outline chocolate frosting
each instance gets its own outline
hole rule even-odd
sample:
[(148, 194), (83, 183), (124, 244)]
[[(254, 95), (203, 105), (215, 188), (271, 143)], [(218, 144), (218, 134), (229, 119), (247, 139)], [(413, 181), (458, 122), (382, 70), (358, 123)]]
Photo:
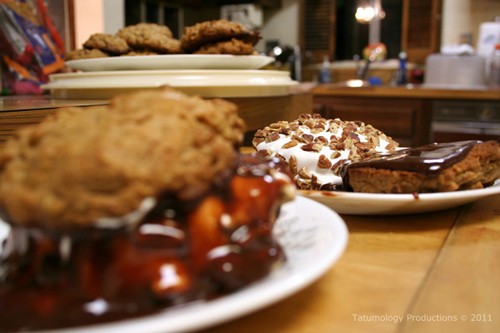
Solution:
[(479, 141), (470, 140), (472, 141), (464, 141), (445, 143), (434, 143), (420, 147), (403, 149), (392, 153), (382, 153), (365, 160), (345, 165), (341, 171), (341, 175), (345, 186), (348, 187), (348, 171), (355, 168), (367, 168), (367, 167), (380, 169), (399, 170), (423, 173), (430, 177), (437, 177), (441, 171), (464, 159), (470, 151)]

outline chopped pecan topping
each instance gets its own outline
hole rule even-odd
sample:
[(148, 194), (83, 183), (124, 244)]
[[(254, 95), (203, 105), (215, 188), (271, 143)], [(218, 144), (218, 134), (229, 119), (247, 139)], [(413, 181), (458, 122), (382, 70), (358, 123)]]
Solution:
[(261, 149), (263, 150), (259, 150), (258, 149), (257, 154), (260, 156), (266, 159), (271, 157), (272, 155), (272, 151), (268, 149)]
[(320, 152), (322, 148), (322, 145), (319, 143), (308, 143), (301, 146), (301, 149), (305, 151), (316, 152)]
[(306, 143), (310, 143), (313, 142), (314, 138), (314, 136), (310, 134), (303, 134), (302, 137)]
[(340, 169), (345, 162), (349, 160), (346, 159), (343, 159), (336, 162), (336, 163), (332, 165), (331, 169), (335, 175), (339, 176), (340, 172)]
[(296, 140), (292, 140), (288, 142), (283, 145), (282, 148), (287, 149), (298, 145), (298, 142)]
[(333, 159), (335, 159), (341, 156), (341, 153), (338, 151), (333, 151), (330, 158)]
[(291, 155), (289, 160), (288, 163), (293, 174), (297, 174), (297, 160), (295, 155)]
[(318, 160), (317, 166), (321, 169), (327, 169), (331, 168), (332, 164), (332, 163), (325, 155), (321, 154)]
[(265, 140), (267, 143), (275, 141), (279, 139), (280, 137), (278, 133), (274, 132), (273, 133), (269, 133), (266, 137)]
[(311, 179), (312, 175), (311, 174), (306, 167), (302, 167), (299, 171), (298, 173), (299, 177), (303, 178), (304, 179)]
[(322, 136), (319, 136), (315, 138), (314, 141), (315, 142), (322, 144), (324, 146), (328, 146), (329, 142), (326, 138)]

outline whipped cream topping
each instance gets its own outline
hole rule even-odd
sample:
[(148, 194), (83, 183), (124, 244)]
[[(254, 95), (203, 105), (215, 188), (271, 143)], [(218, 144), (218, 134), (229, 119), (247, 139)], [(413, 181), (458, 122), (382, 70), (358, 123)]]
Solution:
[(254, 146), (260, 154), (266, 157), (278, 156), (288, 163), (294, 174), (297, 185), (302, 189), (322, 189), (326, 185), (342, 185), (342, 180), (339, 171), (341, 164), (360, 160), (375, 153), (392, 151), (399, 147), (397, 143), (380, 131), (361, 122), (345, 121), (338, 119), (328, 120), (316, 115), (307, 114), (292, 122), (281, 122), (275, 123), (256, 133), (253, 142)]

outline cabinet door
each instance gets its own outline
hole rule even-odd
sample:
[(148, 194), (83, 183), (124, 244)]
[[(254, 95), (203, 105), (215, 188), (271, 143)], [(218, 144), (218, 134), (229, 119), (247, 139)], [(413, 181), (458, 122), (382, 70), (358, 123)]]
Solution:
[(438, 53), (440, 48), (442, 13), (442, 4), (443, 0), (403, 0), (402, 40), (401, 43), (401, 48), (407, 52), (408, 57), (408, 61), (417, 63), (424, 64), (427, 56), (432, 53)]
[(299, 42), (301, 49), (309, 52), (316, 61), (321, 61), (325, 55), (331, 60), (335, 60), (336, 14), (336, 0), (300, 0), (300, 23)]

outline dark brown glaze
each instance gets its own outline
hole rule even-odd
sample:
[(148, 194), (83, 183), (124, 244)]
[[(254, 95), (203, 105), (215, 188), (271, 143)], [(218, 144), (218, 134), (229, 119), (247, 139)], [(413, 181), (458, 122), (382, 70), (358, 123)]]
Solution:
[(470, 151), (479, 141), (470, 140), (472, 141), (465, 141), (445, 143), (434, 143), (420, 147), (403, 149), (393, 153), (381, 153), (365, 160), (344, 165), (341, 170), (341, 174), (345, 188), (349, 189), (349, 170), (356, 168), (370, 168), (396, 170), (409, 171), (422, 173), (429, 177), (437, 177), (441, 171), (464, 159)]
[(216, 185), (210, 194), (189, 202), (181, 202), (168, 194), (158, 199), (156, 205), (137, 226), (117, 229), (81, 229), (62, 234), (44, 230), (15, 227), (5, 242), (0, 265), (0, 331), (8, 331), (61, 328), (106, 322), (149, 314), (168, 307), (172, 307), (196, 300), (210, 299), (231, 292), (267, 275), (275, 265), (284, 260), (284, 253), (272, 235), (272, 227), (283, 187), (287, 182), (272, 175), (276, 160), (265, 162), (253, 156), (242, 157), (236, 172), (226, 183)]

